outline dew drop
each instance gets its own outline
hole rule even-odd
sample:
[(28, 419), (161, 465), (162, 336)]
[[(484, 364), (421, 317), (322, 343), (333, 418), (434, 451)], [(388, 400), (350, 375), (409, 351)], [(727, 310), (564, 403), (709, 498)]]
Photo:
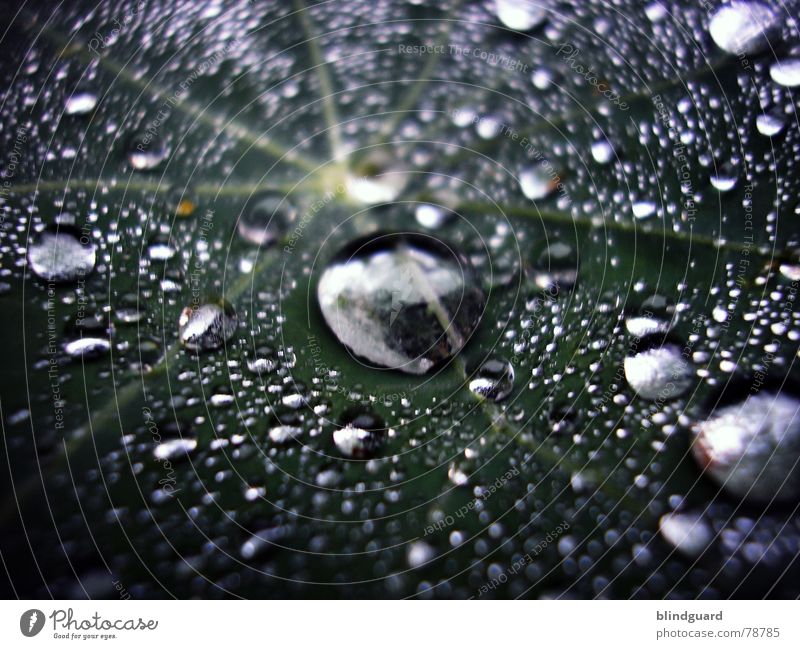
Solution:
[(235, 332), (238, 322), (236, 314), (232, 306), (225, 301), (202, 304), (197, 307), (185, 307), (181, 313), (178, 321), (180, 342), (186, 349), (197, 352), (214, 350), (222, 346)]
[(196, 449), (197, 445), (197, 440), (188, 438), (179, 438), (165, 441), (157, 445), (154, 451), (155, 458), (161, 460), (173, 460), (187, 455)]
[(422, 226), (429, 229), (437, 229), (443, 226), (453, 219), (453, 212), (437, 205), (425, 204), (419, 204), (415, 211), (415, 220)]
[(595, 142), (591, 145), (591, 151), (593, 159), (598, 163), (604, 165), (610, 163), (614, 158), (615, 152), (613, 147), (608, 140), (602, 139)]
[(94, 337), (83, 337), (66, 343), (64, 347), (65, 352), (70, 356), (74, 358), (82, 358), (86, 359), (97, 358), (110, 351), (110, 342), (106, 339)]
[(59, 283), (66, 283), (73, 282), (89, 274), (94, 268), (96, 260), (96, 253), (94, 245), (87, 240), (82, 243), (80, 233), (76, 228), (60, 226), (48, 228), (38, 235), (29, 247), (27, 256), (30, 269), (37, 276), (42, 279)]
[(84, 115), (92, 112), (95, 108), (97, 104), (97, 96), (91, 93), (85, 92), (73, 94), (67, 101), (65, 105), (65, 113), (68, 115)]
[(781, 61), (774, 63), (770, 69), (770, 77), (778, 84), (787, 87), (795, 87), (800, 86), (800, 59), (795, 58)]
[(666, 514), (661, 517), (659, 524), (659, 530), (666, 541), (684, 555), (693, 558), (699, 557), (711, 543), (714, 537), (713, 531), (707, 522), (703, 518), (701, 514), (684, 512)]
[(496, 359), (490, 359), (483, 363), (473, 374), (469, 384), (469, 389), (475, 394), (483, 398), (497, 402), (501, 401), (509, 396), (513, 390), (515, 374), (513, 366), (508, 361)]
[(497, 17), (503, 25), (510, 29), (518, 31), (530, 31), (542, 23), (545, 19), (547, 14), (545, 8), (541, 6), (539, 2), (531, 2), (515, 0), (495, 0), (495, 8)]
[(262, 247), (266, 247), (274, 244), (286, 235), (297, 216), (297, 210), (285, 197), (277, 193), (269, 193), (260, 197), (250, 209), (240, 215), (237, 225), (237, 229), (241, 237), (249, 242)]
[(744, 499), (762, 502), (796, 500), (800, 494), (800, 399), (783, 394), (760, 393), (748, 395), (744, 401), (719, 408), (705, 421), (695, 426), (695, 437), (692, 449), (695, 458), (705, 472), (730, 493)]
[(159, 142), (148, 133), (132, 137), (127, 152), (127, 159), (132, 168), (139, 171), (144, 171), (153, 170), (159, 167), (170, 155), (170, 149), (163, 144)]
[(520, 187), (524, 195), (530, 200), (539, 200), (543, 199), (553, 192), (556, 186), (551, 177), (540, 165), (533, 167), (525, 167), (520, 171), (519, 180)]
[(373, 457), (382, 444), (386, 433), (385, 425), (378, 416), (370, 412), (356, 412), (350, 411), (343, 416), (344, 426), (334, 431), (333, 440), (338, 450), (344, 457), (354, 459), (364, 459)]
[(769, 46), (769, 38), (774, 32), (779, 20), (775, 12), (760, 2), (751, 2), (735, 1), (728, 5), (720, 7), (712, 16), (709, 25), (709, 32), (716, 45), (725, 52), (736, 55), (750, 55), (755, 54)]
[(478, 324), (485, 300), (476, 273), (467, 259), (452, 247), (430, 236), (416, 233), (377, 233), (352, 243), (337, 255), (322, 273), (317, 290), (317, 296), (324, 319), (338, 339), (356, 355), (380, 367), (396, 369), (410, 374), (422, 374), (458, 352), (465, 344)]
[(642, 351), (629, 356), (624, 361), (624, 370), (626, 379), (631, 387), (640, 397), (651, 400), (664, 400), (674, 398), (682, 394), (692, 385), (692, 371), (687, 361), (682, 355), (679, 347), (669, 342), (663, 346)]
[(760, 134), (769, 137), (773, 137), (779, 134), (783, 129), (785, 125), (785, 121), (782, 117), (775, 113), (765, 113), (757, 116), (756, 121), (756, 128)]

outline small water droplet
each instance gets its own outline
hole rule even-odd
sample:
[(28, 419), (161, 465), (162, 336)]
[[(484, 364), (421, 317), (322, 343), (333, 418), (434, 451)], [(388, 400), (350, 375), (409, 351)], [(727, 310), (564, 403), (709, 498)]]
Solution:
[(132, 168), (139, 171), (154, 170), (167, 160), (170, 154), (169, 148), (159, 141), (149, 133), (135, 136), (131, 139), (128, 147), (127, 156), (128, 161)]
[(155, 458), (161, 460), (173, 460), (187, 455), (196, 449), (197, 445), (197, 440), (188, 438), (179, 438), (165, 441), (157, 445), (154, 451)]
[(768, 137), (773, 137), (779, 134), (783, 129), (785, 125), (785, 119), (776, 113), (765, 113), (757, 116), (756, 121), (756, 127), (759, 133)]
[(183, 309), (179, 318), (179, 337), (182, 344), (186, 349), (197, 352), (214, 350), (222, 346), (235, 332), (238, 322), (236, 314), (232, 306), (225, 301), (202, 304), (197, 307), (187, 307)]
[(692, 448), (695, 458), (703, 469), (729, 493), (745, 499), (762, 502), (777, 500), (796, 500), (800, 494), (800, 400), (784, 394), (757, 393), (749, 395), (741, 402), (719, 408), (705, 421), (695, 426), (695, 439)]
[(68, 115), (84, 115), (93, 111), (97, 104), (97, 96), (91, 93), (85, 92), (73, 94), (67, 101), (65, 107), (65, 113)]
[(538, 2), (533, 2), (514, 0), (495, 0), (495, 8), (496, 14), (501, 23), (510, 29), (524, 32), (532, 30), (543, 22), (547, 16), (546, 9)]
[(336, 447), (344, 457), (356, 459), (364, 459), (373, 457), (383, 443), (386, 433), (386, 429), (382, 420), (376, 415), (368, 411), (348, 411), (343, 417), (344, 426), (334, 431), (333, 438)]
[(469, 390), (483, 398), (497, 402), (501, 401), (509, 396), (513, 389), (515, 373), (512, 365), (507, 360), (491, 359), (483, 363), (473, 374), (469, 384)]

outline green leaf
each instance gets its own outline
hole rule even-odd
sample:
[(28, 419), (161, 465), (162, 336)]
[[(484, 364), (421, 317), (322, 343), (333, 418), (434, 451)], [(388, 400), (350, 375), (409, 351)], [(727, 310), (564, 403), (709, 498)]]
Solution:
[[(766, 504), (718, 484), (695, 458), (692, 438), (715, 411), (733, 405), (754, 414), (748, 393), (784, 394), (797, 403), (798, 157), (800, 138), (792, 89), (770, 78), (770, 65), (797, 40), (780, 18), (772, 37), (776, 53), (739, 57), (722, 51), (709, 34), (710, 13), (700, 3), (673, 2), (665, 16), (636, 2), (555, 4), (529, 32), (513, 31), (498, 18), (494, 2), (331, 1), (305, 5), (299, 0), (210, 8), (203, 2), (160, 13), (134, 2), (21, 10), (5, 32), (1, 251), (6, 363), (0, 382), (5, 457), (2, 556), (12, 594), (24, 597), (118, 597), (120, 583), (133, 597), (797, 597), (798, 498)], [(324, 318), (316, 297), (320, 278), (333, 259), (361, 239), (382, 232), (418, 232), (447, 246), (476, 274), (487, 303), (474, 332), (449, 331), (443, 340), (458, 340), (428, 373), (412, 374), (377, 366)], [(36, 276), (26, 258), (43, 230), (56, 227), (96, 248), (94, 272), (58, 285)], [(410, 287), (426, 299), (402, 317), (402, 340), (442, 339), (454, 312), (415, 267)], [(181, 346), (178, 325), (183, 310), (224, 301), (235, 309), (236, 330), (215, 329), (217, 349), (195, 351)], [(514, 379), (512, 394), (496, 402), (474, 386), (487, 359), (511, 363)], [(345, 453), (334, 432), (382, 423), (346, 439), (363, 446)], [(379, 337), (392, 300), (369, 312)], [(772, 138), (762, 134), (764, 113), (784, 124)], [(796, 444), (777, 453), (791, 477)], [(131, 162), (136, 151), (158, 159), (151, 170)], [(266, 198), (275, 214), (257, 215)], [(368, 294), (390, 297), (391, 285)], [(792, 419), (781, 430), (799, 434)]]

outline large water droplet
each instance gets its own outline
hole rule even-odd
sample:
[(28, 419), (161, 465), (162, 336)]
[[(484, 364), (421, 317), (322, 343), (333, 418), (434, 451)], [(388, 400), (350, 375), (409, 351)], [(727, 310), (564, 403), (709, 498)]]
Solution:
[(759, 133), (768, 137), (773, 137), (779, 134), (783, 129), (785, 125), (785, 119), (777, 113), (765, 113), (757, 116), (756, 121), (756, 127)]
[(474, 270), (468, 260), (451, 247), (432, 237), (414, 233), (379, 233), (357, 241), (348, 246), (333, 259), (320, 278), (317, 294), (321, 310), (326, 322), (340, 341), (358, 356), (379, 366), (421, 375), (459, 351), (465, 345), (478, 323), (484, 306), (485, 298)]
[(491, 359), (483, 363), (473, 375), (469, 383), (469, 390), (483, 398), (498, 402), (509, 396), (513, 389), (515, 375), (513, 366), (506, 360)]
[(221, 301), (183, 309), (179, 318), (179, 338), (184, 347), (193, 351), (209, 351), (221, 347), (235, 332), (238, 321), (236, 314), (232, 306), (225, 301)]
[(720, 408), (706, 420), (695, 427), (696, 435), (692, 449), (696, 459), (709, 475), (731, 493), (739, 497), (762, 502), (777, 500), (796, 500), (800, 495), (800, 400), (784, 394), (759, 393), (750, 395), (742, 402)]
[(740, 55), (752, 55), (769, 46), (769, 38), (774, 32), (779, 20), (775, 12), (760, 2), (749, 2), (737, 1), (719, 8), (711, 18), (709, 26), (710, 35), (718, 47), (731, 54)]
[(60, 283), (72, 282), (89, 274), (94, 268), (96, 260), (96, 254), (94, 245), (76, 229), (71, 227), (60, 226), (47, 229), (37, 236), (28, 249), (28, 260), (29, 266), (33, 273), (42, 279)]
[(553, 192), (556, 187), (553, 177), (541, 166), (525, 167), (520, 171), (519, 180), (521, 190), (526, 197), (531, 200), (540, 200), (546, 197)]
[(666, 514), (661, 517), (659, 524), (660, 531), (665, 540), (682, 553), (693, 558), (700, 556), (710, 544), (714, 537), (713, 531), (709, 525), (703, 518), (701, 514), (687, 512)]
[(686, 391), (692, 383), (692, 371), (690, 365), (682, 355), (679, 346), (667, 342), (664, 346), (642, 351), (629, 356), (624, 361), (624, 370), (627, 381), (637, 394), (643, 398), (653, 400), (667, 400), (678, 396)]

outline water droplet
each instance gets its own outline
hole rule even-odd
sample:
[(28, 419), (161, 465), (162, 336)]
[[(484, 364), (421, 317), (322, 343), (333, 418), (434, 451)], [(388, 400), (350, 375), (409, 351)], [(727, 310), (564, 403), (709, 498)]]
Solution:
[(68, 115), (84, 115), (93, 111), (97, 104), (97, 96), (87, 92), (73, 94), (67, 101), (65, 107), (65, 113)]
[(553, 241), (540, 254), (533, 269), (534, 275), (534, 281), (537, 287), (550, 292), (551, 298), (561, 290), (569, 290), (573, 288), (578, 278), (578, 259), (575, 249), (570, 245), (561, 241)]
[(354, 174), (348, 177), (345, 187), (352, 198), (365, 204), (376, 204), (394, 201), (404, 189), (408, 181), (408, 177), (387, 152), (380, 150), (371, 152), (367, 159), (357, 165), (354, 170)]
[(250, 209), (240, 215), (237, 225), (238, 232), (243, 238), (251, 243), (264, 247), (272, 245), (285, 236), (297, 216), (297, 210), (285, 197), (277, 193), (269, 193), (260, 197)]
[(795, 87), (800, 85), (800, 59), (788, 59), (773, 63), (770, 69), (770, 77), (778, 84), (787, 87)]
[(48, 228), (38, 235), (28, 249), (28, 260), (29, 266), (33, 273), (43, 280), (61, 283), (73, 282), (89, 274), (94, 268), (96, 260), (96, 254), (94, 245), (76, 229), (68, 226), (61, 226)]
[(271, 428), (268, 433), (268, 436), (271, 441), (276, 444), (285, 444), (298, 438), (303, 432), (302, 428), (296, 426), (286, 425), (280, 425)]
[(757, 116), (756, 121), (756, 127), (759, 133), (768, 137), (773, 137), (779, 134), (783, 129), (785, 125), (785, 120), (779, 115), (775, 113), (765, 113)]
[(508, 397), (512, 393), (514, 382), (514, 368), (507, 360), (491, 359), (483, 363), (472, 376), (469, 383), (469, 390), (483, 398), (498, 402)]
[(628, 317), (625, 322), (626, 329), (629, 334), (638, 338), (643, 338), (655, 334), (664, 334), (669, 332), (671, 328), (671, 323), (653, 317), (641, 315)]
[(727, 192), (731, 190), (736, 186), (738, 179), (738, 175), (736, 167), (732, 164), (723, 162), (715, 172), (710, 175), (709, 180), (711, 185), (720, 192)]
[(709, 525), (703, 518), (701, 514), (685, 512), (686, 513), (672, 513), (663, 515), (660, 520), (659, 527), (661, 534), (668, 543), (685, 555), (692, 558), (698, 557), (708, 548), (714, 537), (713, 531)]
[(495, 0), (495, 6), (496, 14), (501, 23), (510, 29), (518, 31), (530, 31), (542, 23), (547, 16), (546, 9), (537, 2), (531, 2), (515, 0)]
[(187, 455), (196, 449), (197, 445), (197, 440), (188, 438), (179, 438), (165, 441), (157, 445), (154, 451), (155, 458), (161, 460), (173, 460)]
[(759, 2), (751, 2), (735, 1), (728, 5), (720, 7), (712, 16), (709, 25), (709, 31), (712, 38), (718, 47), (728, 53), (736, 55), (751, 55), (769, 47), (769, 38), (774, 32), (779, 20), (778, 16), (770, 8)]
[(652, 217), (656, 214), (656, 204), (650, 201), (638, 201), (631, 204), (632, 213), (635, 218), (642, 220)]
[(106, 353), (110, 350), (110, 342), (105, 339), (93, 337), (83, 337), (76, 340), (68, 342), (64, 347), (65, 352), (71, 357), (89, 359), (99, 357)]
[(435, 555), (435, 551), (430, 545), (423, 541), (415, 541), (408, 548), (407, 556), (408, 564), (412, 569), (420, 567), (433, 559)]
[(179, 318), (179, 340), (186, 349), (199, 352), (213, 350), (222, 346), (235, 332), (238, 322), (236, 314), (232, 306), (225, 301), (200, 305), (196, 307), (187, 307), (183, 309)]
[(438, 205), (424, 204), (419, 204), (415, 211), (415, 217), (417, 222), (422, 226), (429, 229), (438, 229), (453, 219), (453, 213), (449, 210)]
[(613, 147), (607, 139), (602, 139), (595, 142), (591, 145), (591, 151), (593, 159), (600, 164), (606, 165), (613, 160), (615, 155), (615, 152)]
[(379, 366), (421, 375), (458, 352), (465, 344), (478, 324), (485, 300), (477, 275), (467, 259), (452, 247), (430, 236), (414, 233), (379, 233), (359, 240), (348, 246), (335, 257), (322, 274), (317, 290), (318, 301), (325, 320), (338, 339), (356, 355)]
[(543, 199), (553, 192), (556, 187), (552, 177), (540, 166), (522, 168), (520, 172), (519, 181), (520, 187), (524, 195), (530, 200), (539, 200)]
[(624, 370), (626, 379), (633, 390), (642, 398), (653, 400), (665, 400), (674, 398), (682, 394), (692, 385), (692, 373), (691, 368), (677, 345), (668, 343), (663, 346), (642, 351), (629, 356), (624, 361)]
[(800, 400), (784, 394), (759, 393), (749, 395), (741, 402), (719, 408), (705, 421), (695, 426), (695, 440), (692, 448), (695, 458), (703, 469), (728, 492), (740, 498), (762, 502), (777, 500), (796, 500), (800, 495)]
[(157, 141), (149, 132), (132, 138), (129, 145), (127, 153), (127, 158), (130, 165), (136, 170), (142, 171), (153, 170), (160, 166), (170, 156), (170, 150), (162, 143)]
[(350, 411), (344, 415), (343, 420), (345, 425), (333, 432), (333, 439), (337, 448), (344, 457), (358, 459), (372, 458), (382, 444), (386, 433), (385, 425), (379, 417), (370, 412)]

